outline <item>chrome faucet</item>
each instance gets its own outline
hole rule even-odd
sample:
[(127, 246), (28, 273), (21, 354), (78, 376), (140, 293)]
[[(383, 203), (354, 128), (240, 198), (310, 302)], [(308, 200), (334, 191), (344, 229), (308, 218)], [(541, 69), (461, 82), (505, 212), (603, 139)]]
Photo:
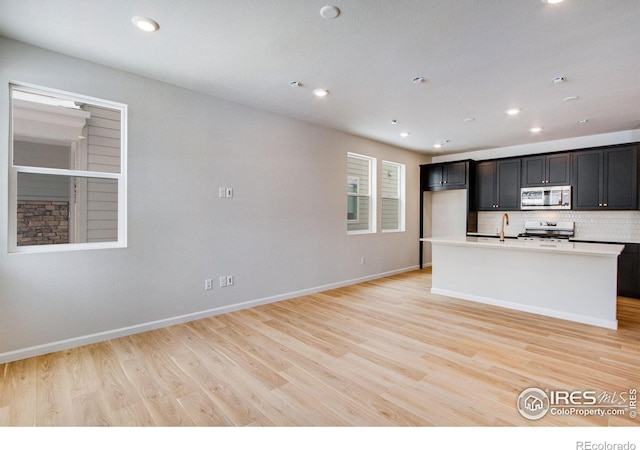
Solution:
[(505, 222), (506, 220), (506, 225), (509, 225), (509, 217), (507, 213), (504, 213), (501, 220), (501, 226), (500, 237), (500, 241), (504, 241), (504, 234)]

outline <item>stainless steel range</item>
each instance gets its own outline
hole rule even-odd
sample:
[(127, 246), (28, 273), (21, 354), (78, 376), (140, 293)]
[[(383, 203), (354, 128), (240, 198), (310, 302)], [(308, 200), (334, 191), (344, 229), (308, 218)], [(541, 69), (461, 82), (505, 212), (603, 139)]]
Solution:
[(574, 237), (575, 227), (574, 222), (544, 221), (525, 221), (525, 232), (518, 235), (518, 239), (531, 240), (539, 240), (559, 242), (568, 242), (569, 238)]

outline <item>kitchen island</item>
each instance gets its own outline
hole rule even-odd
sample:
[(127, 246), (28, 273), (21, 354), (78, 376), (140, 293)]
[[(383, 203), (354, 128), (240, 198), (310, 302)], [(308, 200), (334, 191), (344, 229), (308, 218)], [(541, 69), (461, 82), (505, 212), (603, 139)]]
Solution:
[(508, 238), (502, 241), (497, 238), (475, 237), (444, 237), (420, 239), (432, 243), (432, 293), (588, 324), (617, 330), (617, 260), (625, 246), (621, 245), (591, 243), (528, 241)]

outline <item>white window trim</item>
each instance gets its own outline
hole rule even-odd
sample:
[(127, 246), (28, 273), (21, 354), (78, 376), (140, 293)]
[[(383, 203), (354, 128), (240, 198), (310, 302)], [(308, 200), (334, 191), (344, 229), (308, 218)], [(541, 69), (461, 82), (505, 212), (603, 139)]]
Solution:
[(349, 152), (348, 151), (347, 158), (351, 157), (365, 160), (369, 162), (369, 184), (368, 188), (369, 195), (359, 194), (359, 197), (365, 197), (369, 198), (370, 211), (369, 212), (369, 227), (365, 230), (357, 230), (351, 231), (347, 230), (347, 234), (350, 235), (375, 234), (377, 231), (377, 158), (355, 153)]
[[(9, 115), (10, 119), (9, 130), (9, 155), (8, 168), (9, 188), (7, 249), (9, 253), (19, 254), (30, 253), (41, 253), (96, 249), (127, 248), (127, 145), (127, 105), (120, 103), (69, 92), (16, 81), (9, 81)], [(121, 153), (120, 164), (120, 173), (93, 172), (89, 171), (57, 169), (14, 165), (13, 126), (13, 87), (21, 90), (86, 103), (121, 111), (120, 136)], [(118, 190), (118, 221), (117, 240), (108, 242), (77, 243), (22, 246), (17, 246), (17, 183), (18, 173), (24, 173), (71, 176), (91, 178), (103, 178), (117, 180)]]
[(398, 187), (399, 197), (383, 197), (386, 198), (398, 199), (398, 229), (381, 229), (381, 233), (397, 233), (406, 231), (406, 165), (390, 161), (382, 160), (381, 168), (384, 164), (398, 166)]

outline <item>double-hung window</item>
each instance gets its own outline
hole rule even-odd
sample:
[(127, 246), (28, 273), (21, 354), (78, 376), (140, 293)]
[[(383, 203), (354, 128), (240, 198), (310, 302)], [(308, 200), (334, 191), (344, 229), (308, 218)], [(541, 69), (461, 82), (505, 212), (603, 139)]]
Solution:
[(382, 161), (381, 168), (381, 188), (382, 192), (381, 205), (381, 211), (382, 215), (381, 224), (381, 228), (383, 232), (390, 232), (395, 231), (400, 232), (405, 230), (405, 165), (387, 161)]
[(39, 87), (11, 84), (10, 88), (11, 96), (11, 128), (9, 172), (9, 221), (8, 251), (16, 253), (98, 248), (125, 247), (126, 240), (126, 105)]
[(349, 234), (368, 233), (376, 233), (376, 204), (375, 200), (376, 196), (376, 173), (375, 168), (377, 159), (370, 157), (353, 153), (348, 153), (347, 162), (347, 231)]

